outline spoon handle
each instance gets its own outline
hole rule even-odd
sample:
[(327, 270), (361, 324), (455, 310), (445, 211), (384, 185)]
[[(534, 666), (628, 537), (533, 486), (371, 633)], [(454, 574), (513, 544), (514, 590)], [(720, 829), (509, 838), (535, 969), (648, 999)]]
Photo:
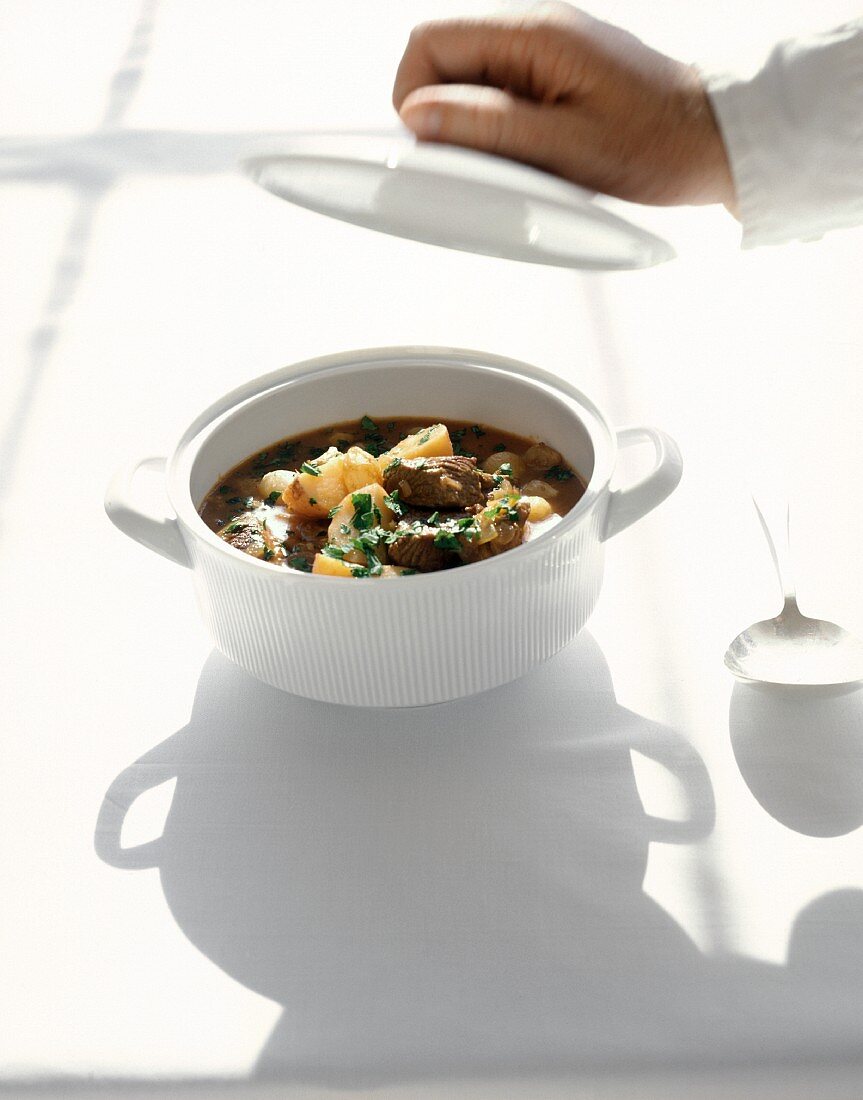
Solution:
[(796, 604), (796, 590), (790, 562), (790, 506), (786, 506), (785, 522), (783, 526), (772, 531), (757, 501), (753, 495), (753, 503), (769, 548), (778, 580), (786, 603), (790, 602)]

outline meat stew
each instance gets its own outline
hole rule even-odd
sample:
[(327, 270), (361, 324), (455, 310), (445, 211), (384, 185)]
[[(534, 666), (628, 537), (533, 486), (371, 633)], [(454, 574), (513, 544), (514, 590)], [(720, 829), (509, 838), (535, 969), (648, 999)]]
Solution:
[(552, 526), (578, 502), (586, 486), (554, 447), (486, 425), (452, 420), (423, 427), (418, 418), (373, 419), (365, 415), (359, 420), (331, 425), (275, 443), (236, 466), (208, 492), (199, 510), (204, 522), (234, 548), (276, 566), (323, 575), (346, 577), (396, 577), (429, 572), (485, 560), (514, 548)]

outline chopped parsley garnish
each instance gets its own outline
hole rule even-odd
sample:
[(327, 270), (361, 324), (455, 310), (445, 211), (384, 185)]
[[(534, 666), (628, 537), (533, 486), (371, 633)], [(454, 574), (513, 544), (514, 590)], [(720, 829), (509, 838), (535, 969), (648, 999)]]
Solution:
[(358, 536), (350, 541), (352, 546), (364, 553), (370, 548), (374, 548), (380, 543), (386, 539), (387, 532), (381, 527), (377, 526), (364, 531)]
[(478, 438), (484, 436), (486, 433), (480, 426), (475, 424), (471, 428), (472, 433)]
[(437, 526), (439, 521), (439, 511), (434, 511), (428, 518), (426, 522), (428, 526)]
[[(405, 538), (413, 537), (419, 533), (421, 529), (421, 525), (415, 521), (413, 525), (409, 526), (404, 524), (389, 532), (385, 535), (385, 540), (388, 545)], [(418, 530), (412, 529), (417, 527)]]
[(308, 573), (312, 572), (312, 567), (304, 556), (300, 555), (295, 555), (287, 559), (287, 563), (291, 568)]
[(475, 517), (471, 516), (466, 516), (456, 521), (457, 528), (464, 531), (475, 523)]
[(364, 415), (360, 421), (360, 425), (365, 435), (364, 446), (367, 452), (374, 457), (378, 457), (387, 450), (387, 444), (380, 432), (378, 426), (368, 415)]
[(458, 440), (453, 446), (453, 453), (458, 456), (469, 457), (476, 457), (476, 453), (465, 449)]
[(337, 439), (337, 445), (340, 449), (347, 448), (351, 447), (351, 442), (346, 439)]
[(368, 570), (370, 576), (380, 576), (383, 569), (382, 563), (376, 554), (370, 550), (365, 550)]
[(494, 452), (501, 452), (507, 450), (507, 445), (501, 442), (496, 445), (493, 449)]
[(351, 576), (358, 578), (369, 577), (371, 574), (368, 568), (360, 566), (351, 566)]
[(451, 439), (457, 441), (462, 439), (466, 433), (467, 429), (465, 428), (460, 428), (451, 432)]
[(325, 556), (339, 560), (343, 559), (346, 552), (344, 548), (332, 544), (328, 544), (323, 547), (321, 553)]
[(231, 491), (231, 487), (227, 485), (221, 485), (218, 490), (219, 494), (224, 494)]
[(388, 449), (387, 444), (380, 432), (377, 424), (368, 415), (364, 415), (360, 421), (360, 425), (365, 435), (364, 446), (366, 451), (374, 457), (378, 457)]
[(350, 531), (350, 525), (343, 523), (340, 526), (340, 532), (343, 534), (348, 534)]
[(561, 481), (565, 481), (574, 477), (573, 471), (566, 467), (559, 465), (554, 465), (546, 471), (546, 476), (555, 480)]
[(416, 575), (419, 571), (413, 568), (402, 568), (400, 575), (403, 576), (407, 576)]
[(511, 463), (505, 462), (498, 467), (497, 472), (502, 476), (508, 478), (512, 476), (513, 472)]
[(282, 493), (278, 491), (273, 491), (268, 495), (267, 502), (270, 504), (274, 504), (282, 495)]
[(257, 459), (258, 462), (265, 462), (269, 456), (269, 452), (265, 451), (258, 454)]
[(301, 471), (314, 477), (320, 476), (320, 472), (311, 462), (303, 462), (301, 466)]
[(272, 549), (266, 548), (263, 554), (263, 561), (269, 561), (273, 556), (274, 552)]
[(314, 497), (309, 496), (309, 504), (313, 506), (317, 504), (317, 499)]
[(242, 503), (243, 498), (236, 496), (227, 500), (227, 504), (237, 504)]
[(441, 530), (434, 535), (434, 545), (441, 548), (453, 550), (458, 550), (459, 546), (458, 538), (454, 534)]
[(340, 505), (336, 505), (328, 511), (328, 518), (333, 519), (340, 509)]
[(401, 459), (398, 457), (394, 457), (387, 465), (384, 470), (384, 475), (388, 474), (393, 470), (397, 468), (401, 465)]
[(400, 500), (398, 488), (391, 493), (392, 494), (385, 495), (385, 502), (395, 515), (403, 515), (402, 503)]
[(355, 512), (351, 522), (357, 530), (364, 531), (374, 526), (376, 522), (380, 523), (381, 517), (379, 509), (373, 504), (371, 495), (367, 493), (355, 493), (350, 496)]
[(422, 445), (430, 441), (430, 431), (425, 431), (421, 436), (418, 441), (418, 445)]

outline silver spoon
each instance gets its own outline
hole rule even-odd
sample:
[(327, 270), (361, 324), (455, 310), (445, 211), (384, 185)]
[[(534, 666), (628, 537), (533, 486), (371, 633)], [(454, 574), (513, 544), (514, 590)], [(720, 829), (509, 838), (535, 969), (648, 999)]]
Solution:
[(788, 685), (824, 686), (850, 683), (863, 679), (863, 642), (833, 622), (806, 617), (799, 610), (789, 564), (789, 511), (780, 551), (757, 502), (753, 500), (772, 558), (784, 597), (784, 606), (775, 618), (755, 623), (736, 637), (727, 650), (724, 660), (730, 671), (741, 680)]

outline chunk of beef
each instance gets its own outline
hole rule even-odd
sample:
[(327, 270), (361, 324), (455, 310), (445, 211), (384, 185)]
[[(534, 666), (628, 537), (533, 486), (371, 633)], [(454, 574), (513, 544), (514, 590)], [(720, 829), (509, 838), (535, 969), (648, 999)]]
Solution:
[(239, 550), (255, 557), (262, 558), (267, 548), (262, 525), (259, 519), (250, 513), (245, 513), (230, 521), (219, 533), (224, 540)]
[(519, 500), (510, 511), (515, 514), (510, 517), (505, 510), (501, 509), (501, 518), (494, 518), (495, 537), (482, 543), (472, 541), (465, 535), (460, 535), (458, 539), (460, 545), (459, 554), (465, 564), (482, 561), (516, 547), (524, 541), (525, 526), (531, 507), (526, 501)]
[(463, 456), (450, 456), (421, 459), (404, 460), (386, 467), (384, 473), (384, 486), (388, 493), (398, 490), (400, 500), (410, 505), (437, 509), (444, 508), (465, 508), (483, 503), (487, 492), (493, 487), (492, 476), (478, 469), (475, 458)]
[(446, 566), (451, 556), (447, 551), (435, 545), (433, 532), (426, 535), (418, 535), (399, 539), (388, 546), (389, 563), (423, 572), (430, 572), (440, 570)]
[(387, 546), (389, 561), (394, 564), (424, 572), (436, 571), (456, 562), (453, 551), (435, 544), (435, 539), (441, 528), (426, 524), (420, 513), (407, 513), (398, 524), (394, 532), (398, 537)]
[(313, 558), (315, 553), (321, 551), (328, 541), (327, 534), (327, 527), (322, 525), (319, 520), (305, 519), (297, 519), (286, 529), (283, 545), (286, 552), (307, 554)]

